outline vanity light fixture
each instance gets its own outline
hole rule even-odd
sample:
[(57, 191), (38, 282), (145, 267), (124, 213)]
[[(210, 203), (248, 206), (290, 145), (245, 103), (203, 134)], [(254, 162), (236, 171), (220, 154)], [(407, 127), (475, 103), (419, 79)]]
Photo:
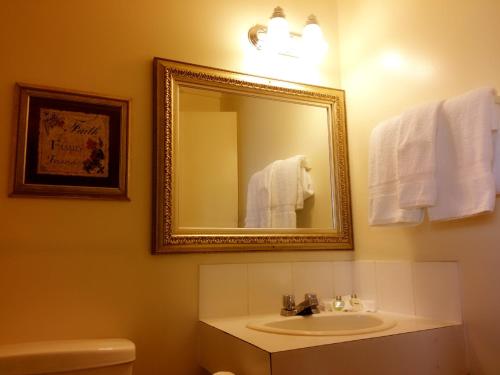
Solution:
[(323, 37), (322, 31), (315, 16), (311, 14), (308, 18), (301, 34), (289, 31), (289, 27), (283, 9), (277, 6), (269, 20), (267, 26), (259, 24), (255, 25), (249, 29), (248, 34), (249, 41), (259, 50), (295, 57), (313, 58), (316, 59), (322, 58), (328, 47)]

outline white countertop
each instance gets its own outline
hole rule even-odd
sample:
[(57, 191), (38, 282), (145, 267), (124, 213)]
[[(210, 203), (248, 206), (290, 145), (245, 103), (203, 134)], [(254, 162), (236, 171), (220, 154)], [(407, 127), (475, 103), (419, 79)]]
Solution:
[[(448, 322), (414, 316), (390, 313), (386, 312), (378, 312), (373, 314), (381, 315), (397, 321), (396, 326), (387, 330), (357, 335), (337, 336), (306, 336), (278, 334), (263, 332), (252, 329), (246, 327), (247, 323), (256, 320), (274, 320), (287, 319), (278, 314), (202, 319), (200, 321), (249, 343), (270, 353), (338, 343), (393, 335), (433, 329), (462, 324), (457, 322)], [(347, 314), (349, 313), (327, 312), (321, 312), (321, 314)]]

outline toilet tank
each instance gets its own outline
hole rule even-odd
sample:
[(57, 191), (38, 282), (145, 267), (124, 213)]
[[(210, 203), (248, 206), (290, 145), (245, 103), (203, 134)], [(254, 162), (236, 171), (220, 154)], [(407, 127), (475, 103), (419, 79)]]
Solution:
[(132, 375), (132, 364), (135, 359), (135, 344), (128, 339), (93, 339), (91, 340), (63, 340), (14, 344), (0, 346), (0, 375), (33, 375), (37, 374), (80, 375)]

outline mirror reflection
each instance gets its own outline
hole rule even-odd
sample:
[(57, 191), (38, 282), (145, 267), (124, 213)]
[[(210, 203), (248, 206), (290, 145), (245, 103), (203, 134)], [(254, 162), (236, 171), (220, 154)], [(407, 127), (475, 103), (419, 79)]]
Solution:
[(334, 209), (334, 189), (329, 111), (326, 105), (273, 98), (246, 93), (218, 90), (186, 84), (178, 86), (178, 103), (177, 140), (178, 150), (176, 162), (177, 178), (178, 228), (336, 228)]

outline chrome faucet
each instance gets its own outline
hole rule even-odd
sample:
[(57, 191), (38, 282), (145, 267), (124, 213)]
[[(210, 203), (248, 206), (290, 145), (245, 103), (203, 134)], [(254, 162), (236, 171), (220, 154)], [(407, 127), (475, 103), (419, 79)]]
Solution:
[(305, 293), (304, 301), (297, 305), (295, 305), (295, 299), (293, 295), (283, 295), (283, 306), (281, 310), (281, 315), (285, 316), (304, 315), (309, 315), (321, 312), (318, 310), (318, 300), (316, 294), (310, 293)]

